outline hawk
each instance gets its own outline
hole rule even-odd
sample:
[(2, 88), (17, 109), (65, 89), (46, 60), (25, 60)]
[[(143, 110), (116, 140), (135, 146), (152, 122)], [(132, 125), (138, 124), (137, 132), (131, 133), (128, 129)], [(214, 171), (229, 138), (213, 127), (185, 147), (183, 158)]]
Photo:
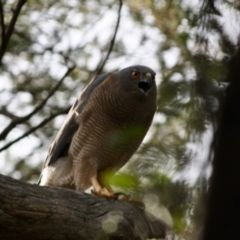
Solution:
[(72, 106), (64, 122), (55, 139), (49, 149), (48, 155), (44, 164), (39, 183), (40, 185), (62, 187), (70, 188), (79, 191), (84, 191), (93, 186), (93, 193), (106, 196), (114, 196), (114, 192), (109, 184), (109, 177), (118, 171), (131, 157), (138, 148), (146, 134), (151, 124), (156, 108), (156, 94), (155, 72), (147, 67), (138, 65), (125, 68), (117, 72), (106, 73), (98, 76), (93, 79), (84, 90), (81, 95)]

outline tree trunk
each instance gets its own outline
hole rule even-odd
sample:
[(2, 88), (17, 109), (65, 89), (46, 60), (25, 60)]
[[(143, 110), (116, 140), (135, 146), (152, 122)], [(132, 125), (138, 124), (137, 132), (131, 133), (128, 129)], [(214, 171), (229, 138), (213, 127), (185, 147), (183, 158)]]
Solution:
[(5, 176), (0, 175), (0, 239), (6, 240), (11, 239), (35, 239), (54, 239), (58, 240), (65, 239), (89, 239), (120, 239), (127, 240), (165, 237), (167, 231), (170, 230), (164, 222), (154, 217), (138, 207), (127, 202), (93, 195), (60, 188), (46, 187), (42, 187), (21, 182)]
[(240, 48), (236, 55), (230, 60), (228, 68), (228, 80), (230, 84), (226, 92), (225, 102), (223, 106), (223, 114), (220, 123), (217, 139), (217, 144), (213, 164), (213, 172), (211, 180), (209, 199), (205, 224), (205, 228), (202, 240), (217, 240), (221, 239), (234, 240), (240, 240)]

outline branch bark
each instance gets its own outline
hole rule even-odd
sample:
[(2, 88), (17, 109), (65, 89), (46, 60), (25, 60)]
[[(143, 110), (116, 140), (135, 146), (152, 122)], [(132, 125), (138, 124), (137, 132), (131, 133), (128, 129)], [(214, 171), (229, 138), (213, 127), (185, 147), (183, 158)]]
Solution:
[(1, 239), (36, 239), (50, 239), (54, 240), (69, 239), (123, 239), (128, 240), (165, 237), (167, 231), (170, 230), (163, 221), (155, 218), (141, 209), (127, 202), (92, 195), (64, 189), (49, 187), (42, 187), (21, 182), (5, 176), (0, 175), (0, 233)]

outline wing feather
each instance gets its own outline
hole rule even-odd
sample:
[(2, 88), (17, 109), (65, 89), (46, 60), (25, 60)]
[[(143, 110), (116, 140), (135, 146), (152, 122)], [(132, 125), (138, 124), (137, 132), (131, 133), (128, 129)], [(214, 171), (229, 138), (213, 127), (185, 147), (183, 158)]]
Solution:
[(67, 153), (73, 137), (75, 133), (78, 129), (80, 124), (76, 119), (76, 112), (80, 115), (82, 111), (88, 102), (89, 99), (93, 91), (108, 77), (109, 73), (106, 73), (95, 77), (85, 89), (82, 94), (75, 102), (69, 112), (66, 119), (65, 120), (54, 141), (51, 145), (49, 149), (48, 155), (45, 162), (44, 167), (49, 166), (56, 162), (60, 157), (67, 155)]

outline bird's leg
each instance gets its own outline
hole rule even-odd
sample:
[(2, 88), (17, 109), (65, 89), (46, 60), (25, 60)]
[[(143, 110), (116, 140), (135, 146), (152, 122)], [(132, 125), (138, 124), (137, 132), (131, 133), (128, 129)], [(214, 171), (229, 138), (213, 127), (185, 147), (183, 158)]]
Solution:
[[(122, 192), (118, 192), (116, 193), (114, 192), (109, 184), (105, 182), (104, 187), (105, 188), (102, 188), (96, 176), (95, 176), (90, 179), (90, 180), (94, 189), (92, 191), (93, 194), (103, 196), (110, 198), (114, 198), (120, 200), (126, 201), (131, 203), (141, 208), (144, 208), (144, 204), (141, 202), (137, 200), (130, 200), (130, 195), (128, 195)], [(119, 197), (122, 196), (121, 198)]]
[(96, 176), (95, 176), (90, 179), (90, 180), (92, 184), (93, 188), (92, 192), (93, 194), (107, 197), (114, 197), (114, 193), (110, 186), (109, 187), (111, 188), (107, 188), (103, 189), (99, 183)]
[(112, 197), (119, 200), (130, 201), (130, 195), (128, 195), (122, 192), (114, 192), (109, 183), (109, 179), (105, 178), (104, 180), (104, 173), (100, 173), (98, 176), (99, 181), (102, 186), (104, 186), (105, 189), (103, 190), (107, 190), (110, 193)]
[(130, 199), (130, 195), (128, 195), (122, 192), (119, 192), (115, 193), (111, 187), (109, 183), (109, 182), (115, 171), (113, 169), (109, 168), (110, 169), (105, 169), (105, 170), (98, 173), (98, 177), (97, 179), (100, 185), (104, 187), (104, 190), (106, 190), (110, 193), (112, 197), (119, 200), (123, 200), (128, 201)]
[[(111, 187), (109, 183), (105, 182), (106, 183), (102, 183), (102, 187), (103, 185), (105, 189), (110, 193), (111, 193), (112, 196), (115, 196), (115, 193)], [(100, 182), (101, 182), (101, 181), (100, 180)]]

